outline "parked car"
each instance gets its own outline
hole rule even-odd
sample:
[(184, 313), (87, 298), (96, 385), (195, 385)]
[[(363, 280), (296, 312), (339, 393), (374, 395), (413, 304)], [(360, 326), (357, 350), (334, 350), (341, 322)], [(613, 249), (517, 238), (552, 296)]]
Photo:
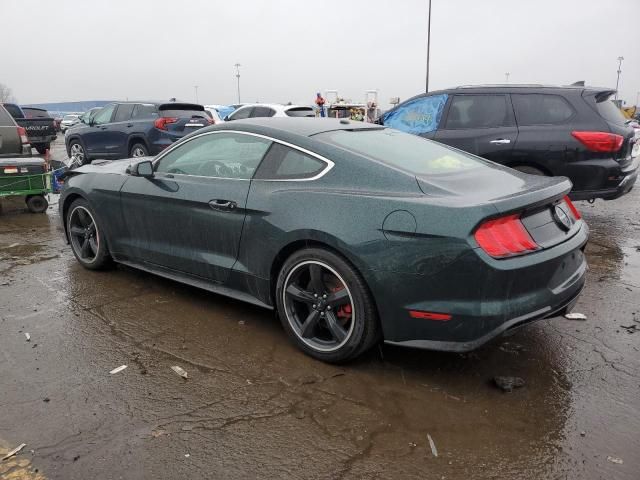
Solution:
[(50, 147), (51, 142), (55, 140), (57, 137), (54, 125), (54, 120), (47, 115), (46, 117), (40, 117), (28, 118), (23, 111), (20, 106), (15, 104), (5, 103), (4, 107), (15, 120), (18, 125), (25, 128), (30, 145), (35, 148), (40, 154), (44, 154)]
[(70, 128), (80, 123), (80, 119), (83, 114), (68, 114), (63, 117), (60, 125), (60, 129), (63, 134)]
[(225, 117), (234, 112), (237, 108), (232, 105), (229, 106), (225, 105), (212, 104), (214, 105), (205, 105), (205, 109), (210, 111), (215, 110), (217, 114), (221, 121), (216, 123), (221, 123)]
[(271, 104), (248, 104), (240, 107), (223, 120), (230, 121), (249, 118), (264, 117), (315, 117), (315, 111), (312, 107), (306, 106)]
[(463, 87), (427, 93), (407, 100), (381, 116), (378, 123), (444, 143), (527, 173), (551, 176), (566, 176), (573, 182), (572, 199), (614, 199), (629, 192), (636, 181), (640, 159), (633, 156), (635, 140), (633, 130), (625, 124), (626, 119), (610, 99), (615, 90), (580, 86), (562, 87), (504, 85)]
[(218, 110), (215, 108), (209, 106), (205, 106), (205, 111), (212, 121), (211, 124), (216, 124), (223, 123), (223, 121), (219, 114)]
[(567, 196), (572, 184), (567, 179), (528, 175), (431, 141), (373, 124), (332, 119), (274, 118), (223, 123), (193, 133), (156, 157), (97, 163), (71, 171), (58, 205), (66, 236), (79, 263), (89, 269), (104, 268), (111, 260), (277, 311), (285, 330), (302, 350), (318, 359), (338, 363), (360, 355), (381, 339), (395, 344), (440, 350), (468, 351), (502, 333), (538, 319), (560, 315), (572, 306), (584, 285), (587, 266), (583, 252), (589, 229)]
[(5, 157), (28, 156), (31, 154), (31, 147), (28, 140), (26, 131), (24, 127), (18, 125), (13, 117), (9, 113), (1, 103), (0, 106), (0, 158)]
[(202, 105), (172, 102), (168, 103), (123, 102), (110, 104), (104, 107), (85, 122), (69, 131), (65, 138), (67, 152), (74, 165), (81, 165), (95, 159), (116, 159), (130, 157), (141, 157), (157, 154), (185, 135), (212, 123)]

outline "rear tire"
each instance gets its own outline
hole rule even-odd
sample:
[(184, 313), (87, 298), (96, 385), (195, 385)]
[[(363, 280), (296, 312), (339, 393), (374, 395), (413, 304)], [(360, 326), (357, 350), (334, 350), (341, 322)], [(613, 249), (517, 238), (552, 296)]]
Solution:
[(67, 212), (67, 216), (65, 222), (65, 226), (74, 255), (80, 264), (84, 267), (91, 270), (96, 270), (103, 269), (111, 264), (111, 258), (109, 254), (107, 244), (95, 214), (87, 201), (81, 197), (73, 201)]
[(547, 176), (543, 171), (535, 167), (530, 166), (526, 165), (519, 165), (521, 166), (517, 166), (511, 167), (523, 173), (534, 175), (543, 176)]
[(140, 143), (135, 143), (131, 148), (129, 152), (129, 157), (134, 158), (145, 157), (149, 155), (147, 147), (144, 144)]
[(49, 204), (45, 197), (41, 195), (33, 195), (26, 198), (26, 203), (28, 210), (32, 213), (44, 213), (47, 209)]
[(366, 284), (355, 268), (337, 254), (320, 248), (309, 248), (294, 253), (284, 263), (278, 277), (276, 291), (276, 301), (279, 317), (285, 330), (293, 342), (307, 354), (319, 360), (331, 363), (340, 363), (356, 358), (374, 345), (381, 336), (376, 307)]

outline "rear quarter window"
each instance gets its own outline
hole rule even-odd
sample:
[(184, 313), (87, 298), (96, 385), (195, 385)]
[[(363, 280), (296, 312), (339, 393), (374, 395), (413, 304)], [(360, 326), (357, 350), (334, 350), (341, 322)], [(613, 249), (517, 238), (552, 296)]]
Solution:
[(261, 179), (283, 180), (300, 179), (310, 179), (321, 173), (325, 169), (329, 167), (326, 162), (298, 150), (274, 142), (256, 173), (256, 178)]
[(24, 115), (20, 108), (16, 105), (10, 104), (4, 104), (5, 109), (6, 109), (13, 118), (24, 118)]
[(292, 117), (315, 117), (315, 110), (310, 107), (299, 107), (295, 108), (291, 108), (285, 111), (287, 116)]
[(486, 166), (481, 159), (457, 151), (418, 136), (387, 128), (371, 130), (340, 130), (322, 133), (312, 136), (314, 138), (371, 158), (417, 175), (429, 175), (453, 173)]
[(553, 124), (563, 123), (573, 117), (574, 111), (568, 102), (560, 95), (544, 94), (512, 94), (512, 100), (515, 108), (517, 123), (521, 126)]

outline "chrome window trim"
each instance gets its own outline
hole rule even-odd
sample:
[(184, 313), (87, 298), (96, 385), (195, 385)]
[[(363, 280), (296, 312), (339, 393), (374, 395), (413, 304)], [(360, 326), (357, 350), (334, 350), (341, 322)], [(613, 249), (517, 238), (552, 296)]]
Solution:
[[(238, 178), (203, 176), (173, 173), (169, 175), (176, 175), (188, 177), (211, 178), (217, 179), (258, 181), (275, 182), (292, 182), (313, 181), (322, 177), (334, 167), (335, 163), (323, 156), (304, 148), (266, 135), (236, 130), (227, 130), (226, 129), (201, 133), (192, 137), (187, 141), (183, 143), (175, 143), (164, 151), (153, 161), (154, 171), (155, 173), (155, 167), (164, 157), (177, 148), (196, 139), (204, 136), (225, 133), (233, 133), (257, 137), (286, 146), (299, 151), (320, 160), (326, 164), (326, 167), (313, 177), (305, 178), (279, 179), (272, 179)], [(157, 172), (161, 174), (166, 174), (166, 172)]]

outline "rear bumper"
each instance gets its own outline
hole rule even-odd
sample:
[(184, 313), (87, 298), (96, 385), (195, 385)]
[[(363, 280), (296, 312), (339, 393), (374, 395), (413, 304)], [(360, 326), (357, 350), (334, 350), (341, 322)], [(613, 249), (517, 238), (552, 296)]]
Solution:
[[(445, 351), (463, 352), (477, 348), (504, 332), (534, 321), (558, 315), (572, 307), (585, 285), (587, 265), (583, 250), (588, 238), (588, 228), (585, 223), (578, 233), (564, 243), (540, 252), (505, 260), (490, 259), (484, 252), (472, 251), (430, 275), (414, 275), (394, 274), (393, 279), (378, 277), (382, 282), (375, 281), (371, 288), (376, 299), (388, 299), (377, 303), (386, 343)], [(412, 310), (450, 314), (451, 320), (432, 320), (412, 318), (408, 312)]]
[(636, 157), (632, 163), (626, 168), (620, 171), (620, 179), (616, 186), (601, 189), (572, 191), (569, 195), (572, 200), (589, 200), (599, 198), (606, 200), (614, 200), (630, 192), (634, 186), (637, 179), (640, 162), (640, 157)]

